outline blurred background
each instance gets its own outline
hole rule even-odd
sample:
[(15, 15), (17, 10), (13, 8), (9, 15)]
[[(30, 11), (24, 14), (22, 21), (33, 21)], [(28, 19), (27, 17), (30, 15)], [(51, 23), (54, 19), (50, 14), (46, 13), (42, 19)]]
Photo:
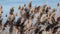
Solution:
[[(5, 18), (3, 20), (3, 24), (6, 20), (6, 16), (5, 15), (9, 14), (10, 9), (13, 5), (14, 7), (14, 11), (15, 13), (19, 12), (17, 8), (18, 8), (18, 4), (19, 5), (21, 6), (25, 3), (27, 6), (30, 1), (31, 0), (29, 0), (0, 0), (0, 5), (2, 5), (3, 9), (3, 16), (1, 17)], [(32, 6), (34, 7), (35, 6), (39, 6), (40, 5), (41, 6), (45, 4), (48, 4), (46, 5), (51, 6), (51, 9), (56, 8), (59, 10), (56, 12), (56, 14), (57, 12), (56, 17), (59, 16), (60, 12), (59, 9), (60, 11), (60, 7), (57, 7), (57, 3), (60, 2), (60, 0), (32, 0)], [(17, 16), (16, 18), (18, 18)]]
[[(3, 9), (3, 17), (2, 15), (3, 21), (3, 25), (6, 21), (6, 15), (8, 15), (11, 7), (14, 6), (14, 12), (17, 13), (17, 11), (19, 15), (18, 6), (19, 4), (21, 6), (25, 3), (27, 6), (28, 4), (30, 1), (31, 0), (0, 0), (0, 5), (2, 5)], [(35, 6), (39, 6), (40, 5), (41, 6), (45, 4), (48, 4), (46, 5), (51, 6), (51, 11), (54, 7), (55, 8), (57, 9), (55, 18), (59, 16), (60, 16), (60, 7), (57, 7), (57, 3), (60, 3), (60, 0), (32, 0), (32, 6), (34, 7)], [(9, 29), (5, 30), (8, 31), (8, 30)], [(18, 18), (17, 16), (16, 19)]]

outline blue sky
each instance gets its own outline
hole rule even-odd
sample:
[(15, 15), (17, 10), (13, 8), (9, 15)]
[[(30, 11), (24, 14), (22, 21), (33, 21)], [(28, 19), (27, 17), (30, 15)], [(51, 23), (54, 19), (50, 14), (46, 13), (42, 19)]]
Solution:
[[(25, 2), (28, 6), (28, 2), (29, 4), (30, 0), (0, 0), (0, 5), (4, 6), (3, 7), (3, 13), (4, 11), (3, 15), (4, 19), (2, 20), (5, 21), (6, 20), (5, 15), (9, 13), (11, 7), (14, 6), (14, 11), (17, 12), (18, 12), (18, 8), (17, 10), (19, 4), (20, 5), (22, 6)], [(52, 7), (53, 8), (55, 8), (60, 9), (56, 7), (58, 6), (55, 5), (59, 2), (60, 2), (60, 0), (32, 0), (32, 6), (38, 5), (37, 6), (41, 5), (42, 6), (44, 4), (46, 4)], [(60, 12), (59, 11), (55, 12), (57, 13), (57, 16)]]

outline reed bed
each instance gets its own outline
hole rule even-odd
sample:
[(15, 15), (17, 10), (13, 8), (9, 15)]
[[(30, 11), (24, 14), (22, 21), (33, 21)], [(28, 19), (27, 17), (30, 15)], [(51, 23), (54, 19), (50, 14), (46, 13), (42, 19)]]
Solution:
[[(55, 17), (57, 9), (55, 8), (52, 9), (52, 11), (50, 11), (51, 9), (51, 7), (47, 5), (38, 6), (36, 7), (32, 7), (32, 1), (30, 1), (27, 7), (26, 4), (23, 4), (22, 8), (19, 4), (18, 7), (18, 9), (20, 13), (18, 14), (19, 13), (14, 13), (14, 6), (11, 7), (10, 10), (9, 14), (6, 15), (7, 20), (3, 26), (2, 23), (2, 19), (3, 21), (2, 15), (4, 11), (2, 10), (3, 8), (0, 4), (0, 34), (60, 34), (60, 17), (57, 17), (56, 21), (55, 18)], [(59, 7), (60, 5), (60, 3), (57, 3), (57, 7)], [(16, 15), (18, 18), (16, 22)], [(34, 20), (35, 20), (35, 21), (34, 22)]]

